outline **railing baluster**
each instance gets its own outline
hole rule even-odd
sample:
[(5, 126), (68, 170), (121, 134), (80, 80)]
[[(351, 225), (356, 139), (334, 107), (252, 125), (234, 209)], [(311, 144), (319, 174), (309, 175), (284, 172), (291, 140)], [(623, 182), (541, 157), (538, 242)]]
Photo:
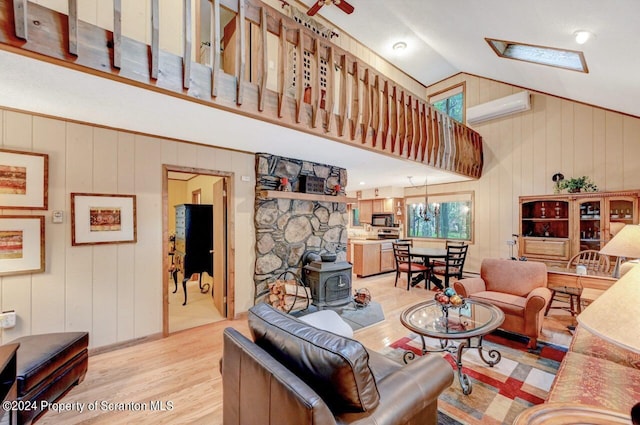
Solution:
[(382, 150), (385, 151), (387, 146), (387, 140), (389, 132), (389, 96), (388, 81), (385, 79), (383, 87), (382, 108)]
[(279, 50), (279, 63), (278, 86), (278, 108), (277, 114), (279, 119), (283, 117), (283, 107), (285, 96), (285, 77), (288, 64), (286, 33), (287, 30), (282, 19), (280, 19)]
[(427, 151), (427, 146), (429, 138), (428, 127), (428, 119), (426, 106), (424, 102), (420, 102), (421, 107), (420, 110), (421, 137), (421, 143), (420, 141), (421, 148), (421, 152), (420, 161), (424, 163)]
[(391, 152), (396, 154), (396, 145), (398, 133), (398, 105), (397, 92), (397, 88), (394, 84), (393, 88), (390, 106), (391, 133)]
[(325, 109), (326, 117), (324, 127), (326, 132), (330, 132), (334, 113), (333, 111), (334, 107), (334, 92), (335, 88), (334, 85), (335, 73), (334, 50), (332, 46), (329, 46), (327, 53), (327, 79), (326, 96)]
[(258, 110), (263, 112), (266, 92), (266, 86), (268, 75), (268, 59), (267, 36), (267, 14), (266, 10), (263, 6), (261, 9), (261, 17), (260, 32), (261, 36), (262, 58), (261, 62), (262, 66), (262, 71), (260, 77), (260, 83), (258, 93)]
[(341, 81), (340, 86), (340, 103), (339, 107), (340, 111), (338, 127), (338, 136), (344, 136), (346, 129), (346, 125), (348, 121), (347, 108), (347, 64), (348, 60), (346, 55), (342, 53), (341, 57), (340, 74)]
[(374, 82), (372, 88), (372, 93), (371, 97), (372, 101), (372, 121), (371, 125), (372, 129), (372, 146), (375, 148), (377, 145), (378, 132), (380, 124), (380, 95), (379, 80), (379, 76), (376, 74), (374, 77)]
[(238, 14), (236, 19), (238, 19), (238, 29), (239, 35), (237, 39), (239, 43), (238, 53), (239, 57), (238, 61), (239, 65), (237, 79), (237, 86), (236, 105), (242, 105), (244, 100), (244, 96), (246, 53), (246, 44), (245, 27), (246, 23), (245, 12), (245, 4), (244, 0), (238, 0)]
[(26, 40), (28, 39), (27, 22), (27, 0), (13, 0), (14, 16), (14, 21), (16, 37)]
[(220, 0), (213, 0), (211, 6), (211, 20), (210, 37), (212, 41), (210, 63), (212, 75), (211, 76), (211, 84), (212, 90), (211, 94), (214, 98), (218, 96), (218, 77), (220, 73), (220, 69), (221, 59), (220, 55), (221, 39), (220, 35), (221, 31), (220, 16)]
[(359, 69), (357, 60), (354, 60), (353, 64), (352, 85), (351, 112), (349, 120), (350, 122), (350, 140), (355, 140), (356, 132), (360, 117), (359, 94)]
[(366, 141), (370, 123), (371, 112), (370, 85), (370, 76), (369, 69), (365, 67), (364, 74), (363, 88), (362, 117), (362, 121), (360, 126), (361, 130), (361, 142), (363, 145)]
[(191, 36), (191, 0), (184, 0), (183, 5), (183, 35), (184, 39), (183, 48), (183, 87), (188, 89), (190, 85), (191, 57), (191, 45), (192, 41)]
[(114, 0), (113, 6), (114, 8), (114, 20), (113, 43), (113, 50), (114, 54), (113, 65), (114, 67), (119, 69), (121, 68), (122, 46), (122, 11), (121, 0)]
[(296, 60), (296, 70), (295, 74), (296, 84), (296, 115), (295, 119), (296, 123), (300, 123), (304, 100), (304, 92), (303, 67), (303, 55), (304, 53), (302, 36), (302, 32), (299, 28), (297, 31)]
[(318, 38), (314, 36), (313, 43), (315, 68), (313, 72), (312, 85), (311, 108), (312, 109), (311, 122), (311, 127), (316, 128), (320, 108), (321, 96), (321, 83), (320, 85), (321, 68), (320, 43)]
[(413, 152), (413, 156), (416, 161), (420, 160), (419, 159), (420, 139), (420, 122), (419, 103), (419, 99), (414, 99), (413, 108), (412, 106), (413, 124), (414, 129), (413, 144), (414, 145)]
[(399, 155), (404, 156), (405, 151), (406, 127), (406, 110), (405, 95), (404, 90), (401, 90), (399, 102), (399, 114), (398, 112), (399, 130), (398, 135), (400, 148)]
[(407, 157), (411, 159), (413, 152), (414, 131), (413, 116), (413, 99), (412, 95), (408, 95), (408, 99), (404, 106), (408, 106), (405, 113), (406, 119), (406, 131), (407, 153)]
[(151, 0), (151, 20), (152, 27), (151, 54), (151, 68), (150, 72), (152, 78), (157, 80), (159, 72), (159, 4), (159, 0)]
[(77, 0), (68, 0), (68, 33), (69, 41), (68, 45), (69, 53), (75, 56), (79, 55), (78, 54), (78, 19), (77, 4)]

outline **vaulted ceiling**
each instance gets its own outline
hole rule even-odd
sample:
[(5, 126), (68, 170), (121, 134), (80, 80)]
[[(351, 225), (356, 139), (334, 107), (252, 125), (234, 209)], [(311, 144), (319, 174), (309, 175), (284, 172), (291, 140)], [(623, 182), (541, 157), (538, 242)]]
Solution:
[[(487, 0), (477, 1), (457, 0), (349, 0), (356, 10), (349, 16), (335, 7), (323, 7), (318, 13), (326, 18), (426, 86), (460, 72), (464, 72), (634, 115), (640, 117), (640, 24), (640, 0), (539, 0), (533, 1)], [(494, 38), (509, 41), (584, 52), (589, 72), (583, 73), (512, 60), (499, 58), (488, 45), (484, 38)], [(576, 30), (588, 30), (596, 36), (581, 46), (576, 43), (573, 35)], [(398, 41), (407, 42), (407, 49), (396, 53), (391, 46)], [(313, 4), (313, 0), (302, 0), (305, 5)]]

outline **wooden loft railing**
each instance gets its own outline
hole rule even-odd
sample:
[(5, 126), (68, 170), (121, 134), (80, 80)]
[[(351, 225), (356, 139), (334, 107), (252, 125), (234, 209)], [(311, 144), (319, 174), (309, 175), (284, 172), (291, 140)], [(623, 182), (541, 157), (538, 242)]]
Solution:
[[(481, 176), (483, 161), (482, 140), (479, 134), (434, 109), (421, 98), (398, 85), (364, 62), (274, 9), (256, 0), (211, 0), (211, 56), (206, 65), (191, 60), (192, 41), (191, 0), (182, 0), (184, 53), (182, 57), (160, 50), (159, 0), (151, 0), (151, 46), (122, 35), (122, 0), (113, 0), (114, 32), (78, 20), (78, 0), (68, 0), (68, 16), (24, 0), (0, 0), (0, 48), (193, 101), (393, 156), (404, 158), (477, 179)], [(277, 57), (277, 90), (268, 89), (269, 60)], [(220, 24), (222, 7), (236, 17), (223, 29)], [(278, 54), (268, 51), (268, 32), (278, 38)]]

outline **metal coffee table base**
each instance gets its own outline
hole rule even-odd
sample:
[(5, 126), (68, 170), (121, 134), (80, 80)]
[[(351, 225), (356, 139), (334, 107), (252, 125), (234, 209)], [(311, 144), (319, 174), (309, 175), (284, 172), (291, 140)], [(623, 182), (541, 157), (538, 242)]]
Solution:
[[(458, 378), (464, 395), (469, 395), (472, 391), (472, 385), (467, 375), (462, 372), (462, 358), (463, 350), (468, 349), (473, 349), (477, 348), (480, 357), (485, 363), (491, 367), (500, 362), (501, 358), (501, 353), (495, 349), (487, 350), (483, 348), (482, 344), (483, 336), (477, 336), (478, 342), (476, 346), (472, 345), (472, 338), (462, 339), (456, 348), (451, 339), (440, 339), (440, 349), (427, 349), (424, 336), (420, 335), (422, 342), (422, 355), (431, 352), (447, 352), (453, 355), (456, 362), (458, 373)], [(416, 354), (412, 351), (406, 351), (403, 356), (403, 361), (407, 363), (415, 358)]]

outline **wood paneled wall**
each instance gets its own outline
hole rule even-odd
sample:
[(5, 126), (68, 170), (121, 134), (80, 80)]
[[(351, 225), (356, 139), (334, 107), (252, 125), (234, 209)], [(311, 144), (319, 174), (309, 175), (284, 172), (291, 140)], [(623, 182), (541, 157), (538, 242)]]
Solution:
[[(471, 127), (482, 135), (484, 144), (484, 168), (482, 177), (476, 181), (429, 187), (429, 193), (475, 190), (475, 243), (470, 249), (466, 270), (479, 271), (481, 259), (491, 257), (509, 257), (509, 248), (506, 241), (512, 239), (511, 234), (518, 232), (518, 195), (553, 194), (552, 175), (560, 171), (567, 178), (589, 175), (601, 190), (640, 189), (640, 119), (626, 115), (532, 91), (532, 107), (529, 111), (476, 125)], [(460, 74), (427, 88), (427, 95), (466, 81), (466, 105), (469, 107), (521, 91), (521, 88), (467, 74)], [(407, 189), (407, 196), (414, 193)]]
[[(164, 267), (162, 231), (162, 164), (234, 172), (235, 240), (235, 292), (236, 312), (246, 311), (253, 303), (253, 243), (254, 155), (69, 122), (23, 113), (0, 109), (0, 146), (4, 148), (45, 153), (49, 155), (49, 207), (48, 211), (0, 210), (1, 214), (44, 214), (46, 218), (46, 272), (37, 274), (1, 277), (0, 282), (0, 309), (15, 309), (18, 318), (16, 327), (2, 330), (2, 343), (23, 335), (41, 333), (79, 330), (90, 331), (90, 347), (99, 347), (162, 332), (162, 291)], [(70, 192), (137, 194), (137, 243), (71, 247)], [(54, 210), (64, 210), (64, 224), (52, 224), (51, 215)], [(241, 182), (241, 175), (251, 176), (251, 182)]]

